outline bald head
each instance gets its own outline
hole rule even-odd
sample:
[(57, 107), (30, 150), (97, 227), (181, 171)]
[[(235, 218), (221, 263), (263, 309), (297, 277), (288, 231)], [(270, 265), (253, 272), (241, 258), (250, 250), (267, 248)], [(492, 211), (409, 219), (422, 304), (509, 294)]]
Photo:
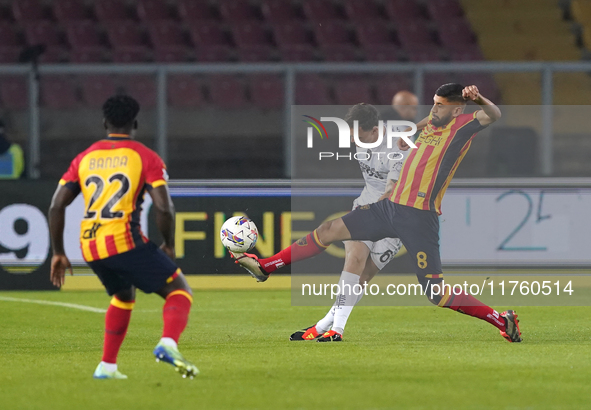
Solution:
[(408, 91), (399, 91), (399, 92), (395, 94), (392, 100), (392, 107), (400, 116), (404, 120), (410, 121), (414, 121), (416, 117), (418, 108), (418, 99), (416, 95)]

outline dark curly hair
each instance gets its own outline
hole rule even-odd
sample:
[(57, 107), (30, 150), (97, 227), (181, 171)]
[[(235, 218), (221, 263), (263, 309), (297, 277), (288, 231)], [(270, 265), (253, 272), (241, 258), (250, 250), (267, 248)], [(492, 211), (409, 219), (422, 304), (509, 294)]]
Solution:
[(450, 102), (461, 102), (465, 103), (467, 101), (463, 97), (462, 93), (464, 86), (460, 84), (456, 83), (450, 83), (440, 86), (437, 90), (435, 95), (445, 98)]
[(367, 131), (371, 130), (374, 126), (378, 126), (379, 114), (377, 110), (373, 105), (364, 103), (360, 103), (351, 107), (347, 113), (344, 119), (350, 127), (353, 127), (354, 121), (358, 121), (358, 125), (360, 126), (362, 130)]
[(140, 110), (140, 104), (133, 98), (126, 95), (117, 95), (111, 97), (104, 103), (102, 108), (104, 117), (108, 123), (117, 128), (131, 127)]

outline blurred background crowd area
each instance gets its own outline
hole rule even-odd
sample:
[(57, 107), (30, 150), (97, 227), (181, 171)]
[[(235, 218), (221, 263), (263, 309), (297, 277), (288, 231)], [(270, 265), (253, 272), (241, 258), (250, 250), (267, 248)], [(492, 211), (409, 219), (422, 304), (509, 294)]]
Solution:
[[(591, 58), (591, 0), (142, 0), (0, 0), (0, 65), (23, 63), (23, 49), (41, 44), (45, 50), (39, 57), (39, 64), (123, 64), (226, 63), (240, 65), (255, 63), (336, 63), (349, 64), (514, 61), (584, 61)], [(172, 178), (284, 178), (285, 80), (281, 75), (257, 73), (213, 74), (170, 74), (167, 79), (167, 113), (168, 157)], [(130, 93), (142, 104), (140, 137), (148, 146), (154, 146), (156, 127), (157, 84), (155, 75), (137, 74), (103, 75), (99, 74), (47, 75), (40, 76), (41, 170), (42, 178), (58, 178), (74, 155), (103, 134), (99, 108), (107, 97), (115, 93)], [(554, 176), (587, 176), (591, 170), (584, 160), (591, 151), (585, 119), (591, 112), (591, 76), (585, 71), (553, 74), (553, 104), (574, 106), (554, 114)], [(362, 102), (388, 106), (397, 91), (414, 89), (413, 73), (351, 73), (344, 74), (316, 73), (297, 74), (294, 86), (296, 105), (349, 105)], [(514, 106), (539, 106), (542, 102), (541, 73), (497, 72), (464, 73), (452, 71), (426, 74), (418, 103), (429, 106), (436, 87), (449, 81), (478, 85), (483, 93), (497, 103)], [(0, 74), (0, 111), (9, 138), (27, 148), (30, 118), (27, 75)], [(475, 146), (465, 164), (458, 172), (458, 176), (497, 176), (488, 164), (492, 145), (488, 134)], [(526, 147), (536, 150), (540, 130), (539, 111), (533, 107), (531, 112), (515, 110), (515, 117), (532, 116), (533, 120), (505, 124), (533, 127), (534, 135)], [(539, 167), (533, 163), (530, 175), (536, 175)]]

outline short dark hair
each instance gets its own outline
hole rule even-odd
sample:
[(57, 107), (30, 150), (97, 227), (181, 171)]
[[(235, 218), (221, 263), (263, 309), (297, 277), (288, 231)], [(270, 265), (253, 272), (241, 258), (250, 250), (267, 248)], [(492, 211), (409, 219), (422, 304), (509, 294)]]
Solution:
[(358, 125), (360, 126), (362, 130), (367, 131), (371, 130), (374, 126), (378, 126), (379, 118), (379, 114), (377, 110), (373, 105), (364, 103), (360, 103), (351, 107), (348, 111), (344, 119), (346, 121), (350, 128), (352, 128), (354, 124), (354, 121), (358, 121)]
[(132, 126), (140, 110), (140, 105), (135, 99), (127, 95), (117, 95), (109, 98), (104, 104), (102, 108), (104, 117), (108, 123), (117, 128), (123, 128), (128, 126)]
[(436, 95), (445, 98), (451, 102), (461, 102), (465, 103), (466, 101), (462, 95), (462, 92), (464, 88), (461, 84), (455, 83), (449, 83), (441, 86), (436, 90)]

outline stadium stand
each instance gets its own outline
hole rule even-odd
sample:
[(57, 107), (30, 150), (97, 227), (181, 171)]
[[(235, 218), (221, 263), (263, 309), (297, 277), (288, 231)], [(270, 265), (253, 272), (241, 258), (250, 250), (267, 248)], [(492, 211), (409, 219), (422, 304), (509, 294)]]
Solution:
[(35, 0), (21, 0), (17, 1), (12, 1), (12, 9), (13, 15), (16, 20), (20, 22), (33, 21), (40, 21), (45, 19), (48, 15), (47, 10), (43, 7), (39, 1)]
[(169, 11), (168, 5), (164, 1), (160, 0), (139, 0), (137, 4), (137, 14), (139, 18), (143, 21), (156, 21), (165, 20), (171, 17)]
[(303, 105), (312, 105), (316, 104), (321, 105), (327, 105), (332, 103), (332, 98), (330, 94), (330, 90), (326, 81), (318, 75), (314, 74), (307, 74), (305, 75), (298, 75), (296, 82), (296, 88), (295, 92), (296, 96), (296, 104)]
[(424, 18), (424, 14), (416, 1), (412, 1), (398, 0), (394, 0), (390, 2), (386, 2), (385, 6), (385, 10), (388, 18), (397, 23), (419, 19)]
[(171, 107), (180, 108), (194, 108), (202, 106), (204, 101), (201, 82), (196, 77), (189, 75), (173, 75), (168, 80), (168, 102)]
[(115, 21), (124, 20), (128, 18), (129, 16), (124, 2), (117, 0), (96, 0), (94, 3), (94, 13), (98, 20), (103, 22), (108, 21)]
[(337, 77), (334, 82), (334, 87), (336, 102), (340, 105), (352, 105), (357, 103), (360, 101), (373, 101), (370, 85), (365, 78), (361, 77), (362, 78), (347, 76)]
[(17, 61), (20, 53), (24, 45), (19, 36), (16, 28), (14, 24), (10, 22), (0, 22), (0, 63), (7, 63)]
[(82, 21), (86, 20), (89, 16), (86, 8), (82, 2), (75, 0), (56, 0), (54, 3), (53, 10), (55, 18), (62, 23), (66, 23), (70, 21)]
[(154, 108), (156, 104), (157, 94), (156, 85), (153, 77), (149, 76), (130, 76), (125, 83), (126, 92), (133, 96), (141, 105), (147, 109)]
[(28, 108), (28, 104), (27, 85), (24, 77), (3, 77), (0, 86), (0, 96), (4, 108), (11, 110), (24, 110)]
[(298, 19), (300, 17), (291, 3), (280, 0), (266, 0), (262, 2), (261, 7), (262, 14), (267, 21), (277, 23), (288, 23)]
[[(583, 0), (162, 0), (0, 0), (0, 64), (16, 63), (24, 47), (41, 43), (48, 47), (40, 60), (45, 63), (246, 62), (320, 62), (406, 62), (506, 60), (577, 60), (591, 57), (591, 1)], [(199, 132), (207, 134), (211, 128), (196, 131), (181, 114), (198, 106), (204, 113), (219, 112), (234, 119), (257, 110), (264, 120), (281, 118), (284, 94), (282, 77), (233, 75), (215, 76), (172, 75), (167, 78), (172, 151), (179, 141)], [(107, 96), (115, 92), (130, 92), (137, 96), (150, 118), (156, 103), (155, 76), (88, 76), (42, 78), (41, 104), (48, 126), (43, 133), (61, 139), (65, 133), (49, 118), (56, 110), (67, 109), (87, 112), (79, 117), (89, 119)], [(297, 104), (349, 104), (360, 100), (378, 104), (390, 104), (392, 96), (399, 89), (413, 89), (412, 76), (391, 74), (348, 76), (307, 74), (297, 76), (295, 95)], [(445, 82), (475, 83), (496, 102), (507, 104), (540, 104), (540, 74), (472, 74), (440, 73), (426, 75), (421, 103), (430, 103), (435, 87)], [(555, 100), (557, 104), (591, 104), (591, 79), (587, 73), (559, 73), (554, 76)], [(1, 77), (0, 82), (0, 105), (25, 118), (28, 98), (26, 77)], [(276, 129), (263, 136), (277, 135)]]
[[(177, 62), (219, 62), (318, 61), (337, 62), (360, 61), (446, 61), (452, 59), (471, 61), (484, 59), (477, 38), (458, 1), (428, 2), (421, 0), (395, 0), (384, 2), (377, 0), (348, 0), (341, 2), (326, 0), (259, 0), (252, 2), (232, 0), (199, 1), (181, 0), (134, 0), (127, 2), (115, 0), (96, 0), (89, 2), (70, 0), (43, 1), (39, 0), (4, 1), (6, 18), (0, 21), (0, 63), (17, 62), (21, 50), (25, 45), (44, 44), (48, 47), (40, 62), (108, 63)], [(237, 80), (218, 87), (207, 81), (200, 83), (199, 103), (210, 104), (221, 108), (238, 107), (249, 101), (265, 110), (275, 105), (256, 98), (252, 88), (257, 82)], [(322, 80), (329, 92), (309, 93), (308, 103), (334, 103), (347, 100), (337, 96), (330, 81)], [(85, 80), (74, 84), (80, 105), (90, 101), (84, 88)], [(230, 87), (241, 90), (233, 103), (222, 89)], [(368, 101), (380, 101), (374, 87), (361, 87), (370, 91)], [(366, 76), (364, 84), (373, 84), (372, 79)], [(304, 89), (312, 83), (308, 83), (299, 88)]]
[(236, 109), (245, 107), (247, 103), (245, 85), (240, 79), (230, 75), (217, 75), (208, 78), (208, 88), (211, 101), (219, 107), (227, 109)]
[(71, 47), (71, 60), (75, 62), (84, 63), (98, 63), (105, 60), (107, 51), (101, 40), (101, 38), (93, 22), (85, 19), (70, 22), (66, 28), (66, 37), (68, 42)]
[(182, 21), (187, 22), (210, 20), (213, 20), (214, 18), (210, 8), (207, 3), (191, 0), (180, 0), (177, 2), (178, 10), (178, 14)]
[[(219, 0), (212, 2), (181, 0), (137, 0), (129, 2), (114, 0), (96, 0), (88, 3), (74, 0), (58, 0), (51, 2), (26, 0), (9, 2), (8, 18), (1, 22), (9, 39), (14, 37), (9, 31), (24, 33), (28, 44), (45, 43), (50, 49), (42, 61), (77, 62), (200, 61), (253, 61), (252, 52), (239, 52), (255, 42), (259, 53), (266, 46), (262, 60), (311, 61), (367, 60), (372, 61), (425, 61), (424, 57), (417, 58), (413, 50), (417, 46), (423, 55), (435, 46), (439, 49), (435, 60), (447, 60), (457, 55), (457, 44), (471, 44), (474, 49), (469, 59), (481, 58), (471, 27), (464, 16), (457, 0), (445, 0), (445, 3), (416, 0), (369, 1), (349, 0), (343, 2), (304, 0), (260, 0), (252, 3), (234, 0)], [(1, 39), (0, 44), (1, 62), (16, 62), (19, 54), (10, 47), (23, 46)], [(177, 38), (174, 43), (164, 46), (156, 39), (164, 27)], [(213, 53), (208, 49), (205, 58), (201, 57), (200, 46), (224, 45), (227, 49)], [(337, 52), (329, 51), (327, 45), (348, 45)], [(91, 44), (83, 44), (75, 38), (79, 35), (85, 37)], [(354, 49), (354, 57), (344, 58), (341, 54)], [(295, 57), (286, 49), (296, 44)], [(175, 58), (162, 58), (162, 54), (175, 56)], [(186, 50), (183, 54), (177, 46), (183, 46)], [(405, 48), (406, 53), (397, 52)]]
[(40, 93), (41, 99), (45, 107), (58, 110), (75, 108), (79, 104), (76, 90), (69, 79), (65, 77), (49, 76), (45, 76), (41, 79), (40, 88)]
[[(568, 10), (561, 6), (567, 3), (550, 0), (503, 0), (501, 8), (496, 1), (486, 0), (476, 2), (462, 0), (466, 16), (477, 35), (484, 56), (491, 60), (508, 60), (561, 61), (580, 60), (583, 55), (579, 47), (575, 28), (571, 22), (564, 18), (569, 15)], [(494, 76), (503, 96), (503, 102), (507, 104), (537, 104), (541, 102), (539, 74), (501, 73)], [(554, 76), (554, 100), (556, 104), (591, 104), (591, 80), (586, 73), (559, 73)], [(591, 9), (589, 1), (573, 0), (570, 5), (570, 13), (583, 27), (583, 33), (589, 32), (585, 28), (586, 17)], [(583, 34), (583, 43), (587, 43)]]
[(365, 2), (357, 0), (347, 0), (344, 5), (345, 12), (348, 19), (356, 23), (363, 23), (367, 24), (373, 21), (381, 21), (381, 13), (377, 4), (373, 2)]
[(250, 77), (250, 90), (252, 102), (258, 107), (265, 109), (276, 109), (281, 108), (284, 104), (284, 91), (283, 82), (281, 78), (277, 76), (258, 75)]
[(97, 109), (101, 107), (106, 100), (117, 92), (117, 87), (112, 76), (103, 75), (101, 76), (85, 76), (81, 84), (82, 98), (86, 105)]

